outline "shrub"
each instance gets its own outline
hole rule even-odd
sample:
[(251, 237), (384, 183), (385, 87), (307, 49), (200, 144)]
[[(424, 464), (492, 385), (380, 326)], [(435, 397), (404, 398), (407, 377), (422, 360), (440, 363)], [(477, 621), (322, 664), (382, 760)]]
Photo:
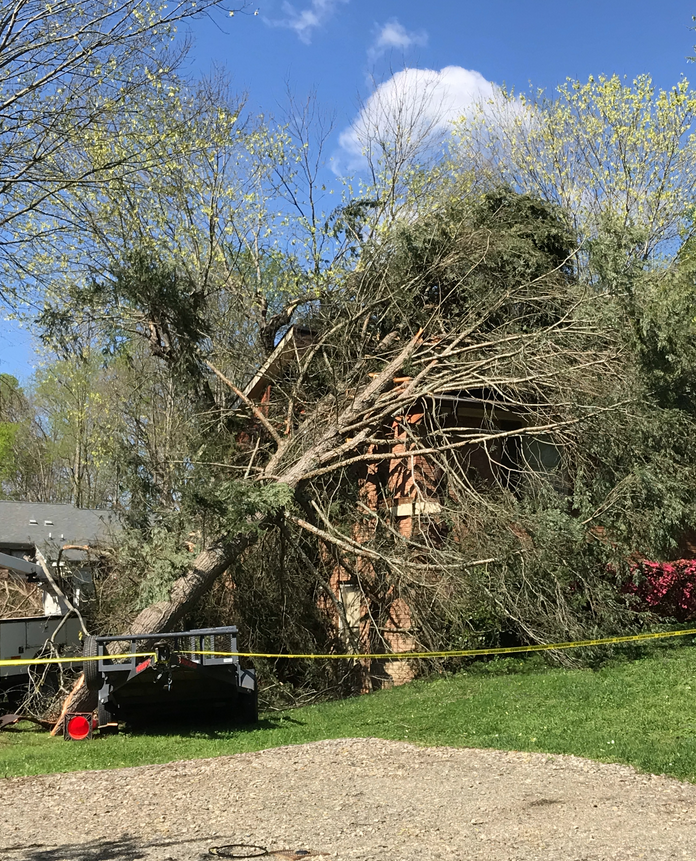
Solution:
[(660, 616), (669, 617), (684, 622), (696, 619), (696, 560), (684, 559), (671, 562), (657, 562), (643, 561), (632, 566), (632, 579), (623, 587), (626, 593), (635, 596), (637, 609), (650, 611)]

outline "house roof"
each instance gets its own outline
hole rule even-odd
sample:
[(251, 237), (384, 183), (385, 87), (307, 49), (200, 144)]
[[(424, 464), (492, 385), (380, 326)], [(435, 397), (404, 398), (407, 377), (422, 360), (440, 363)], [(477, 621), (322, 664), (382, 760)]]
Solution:
[(267, 386), (282, 376), (285, 369), (304, 355), (315, 339), (315, 335), (309, 329), (292, 324), (280, 340), (271, 354), (243, 390), (244, 395), (251, 400), (260, 400)]
[(69, 544), (93, 546), (108, 543), (110, 534), (116, 524), (113, 512), (108, 510), (80, 509), (70, 504), (65, 504), (0, 501), (0, 549), (32, 549), (38, 546), (43, 552)]

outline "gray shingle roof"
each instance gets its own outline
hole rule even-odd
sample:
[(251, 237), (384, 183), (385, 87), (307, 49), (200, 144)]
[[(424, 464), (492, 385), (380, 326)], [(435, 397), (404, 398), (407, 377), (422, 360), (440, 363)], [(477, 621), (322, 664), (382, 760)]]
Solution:
[(111, 532), (118, 527), (113, 512), (107, 510), (79, 509), (70, 504), (55, 504), (24, 502), (0, 501), (0, 548), (32, 549), (38, 547), (43, 550), (68, 544), (90, 545), (109, 544)]

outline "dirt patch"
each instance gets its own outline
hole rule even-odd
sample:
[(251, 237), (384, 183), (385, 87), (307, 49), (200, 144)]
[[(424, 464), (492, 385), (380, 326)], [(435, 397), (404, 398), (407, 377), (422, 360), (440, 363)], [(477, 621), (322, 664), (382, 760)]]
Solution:
[(618, 861), (643, 858), (655, 861), (696, 858), (696, 786), (671, 779), (639, 774), (631, 768), (570, 757), (470, 749), (426, 748), (375, 739), (344, 739), (233, 756), (116, 770), (0, 780), (2, 811), (0, 859), (12, 861), (202, 861), (211, 846), (233, 843), (259, 844), (275, 851), (307, 849), (341, 861), (437, 861), (448, 859), (475, 861)]

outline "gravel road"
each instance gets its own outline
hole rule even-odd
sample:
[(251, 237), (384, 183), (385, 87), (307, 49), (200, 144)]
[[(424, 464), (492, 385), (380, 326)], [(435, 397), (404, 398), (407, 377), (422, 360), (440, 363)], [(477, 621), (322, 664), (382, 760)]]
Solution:
[(426, 748), (375, 739), (343, 739), (218, 758), (114, 770), (0, 780), (1, 799), (0, 860), (13, 861), (202, 861), (211, 846), (239, 843), (261, 844), (281, 858), (306, 857), (295, 852), (304, 849), (337, 861), (600, 861), (696, 859), (696, 786), (663, 777), (639, 774), (630, 768), (571, 757), (471, 749)]

